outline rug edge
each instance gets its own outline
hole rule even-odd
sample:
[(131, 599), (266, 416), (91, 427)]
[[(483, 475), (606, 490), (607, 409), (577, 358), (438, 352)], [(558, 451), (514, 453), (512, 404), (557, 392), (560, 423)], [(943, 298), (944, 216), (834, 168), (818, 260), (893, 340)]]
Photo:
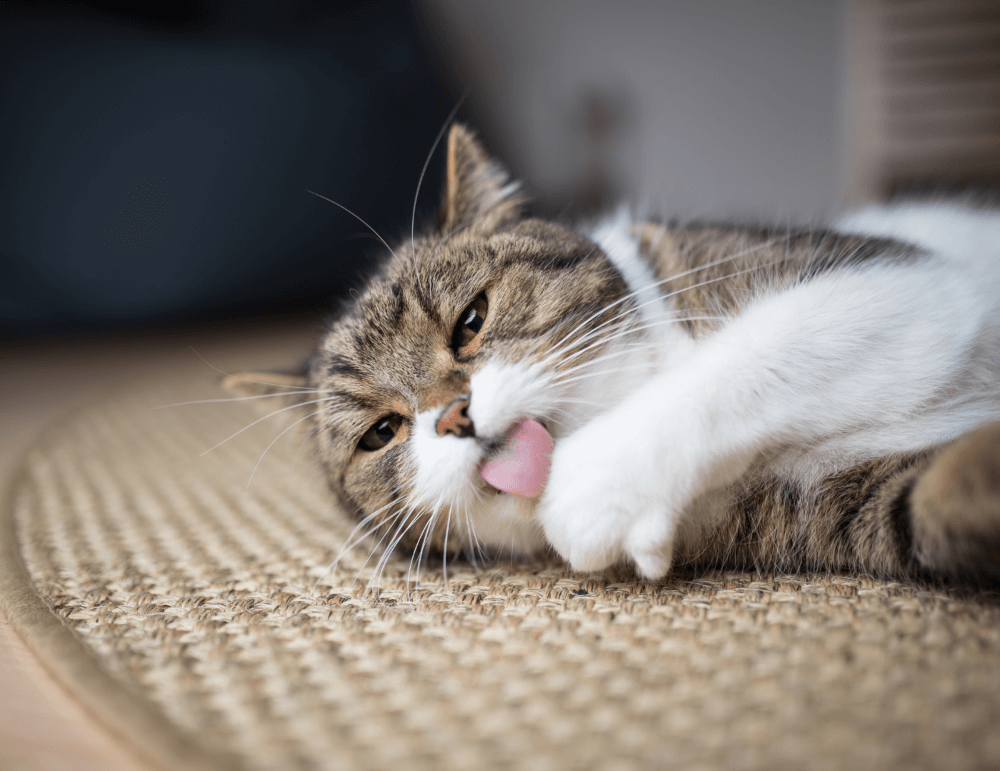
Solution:
[(44, 431), (21, 455), (12, 472), (0, 481), (0, 607), (11, 627), (41, 666), (67, 695), (83, 708), (90, 717), (143, 762), (160, 771), (241, 771), (246, 765), (234, 754), (204, 747), (197, 739), (174, 726), (157, 708), (144, 699), (131, 693), (106, 672), (69, 627), (51, 611), (34, 584), (21, 554), (14, 512), (14, 499), (25, 475), (25, 457), (44, 443)]

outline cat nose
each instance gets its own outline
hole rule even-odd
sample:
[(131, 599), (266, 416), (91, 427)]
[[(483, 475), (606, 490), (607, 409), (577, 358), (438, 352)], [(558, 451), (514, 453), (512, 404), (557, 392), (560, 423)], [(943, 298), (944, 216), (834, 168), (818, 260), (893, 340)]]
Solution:
[(462, 396), (452, 401), (441, 414), (436, 426), (436, 432), (440, 436), (450, 433), (459, 437), (475, 437), (474, 425), (468, 414), (470, 402), (468, 397)]

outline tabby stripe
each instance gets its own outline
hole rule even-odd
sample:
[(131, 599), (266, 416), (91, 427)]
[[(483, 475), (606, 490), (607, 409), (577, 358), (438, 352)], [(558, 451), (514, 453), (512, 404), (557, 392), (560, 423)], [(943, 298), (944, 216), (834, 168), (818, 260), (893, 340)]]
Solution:
[(913, 532), (910, 496), (920, 475), (919, 473), (911, 473), (910, 478), (906, 481), (889, 506), (886, 512), (887, 526), (897, 547), (900, 561), (900, 566), (905, 569), (913, 561), (914, 555)]

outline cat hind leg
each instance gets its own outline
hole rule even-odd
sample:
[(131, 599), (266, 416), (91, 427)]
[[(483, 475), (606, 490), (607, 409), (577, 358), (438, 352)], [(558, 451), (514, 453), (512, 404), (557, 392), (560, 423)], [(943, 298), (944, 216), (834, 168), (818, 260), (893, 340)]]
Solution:
[(922, 567), (934, 573), (982, 586), (1000, 587), (1000, 423), (992, 423), (971, 431), (940, 451), (915, 483), (909, 498), (913, 541), (913, 555)]

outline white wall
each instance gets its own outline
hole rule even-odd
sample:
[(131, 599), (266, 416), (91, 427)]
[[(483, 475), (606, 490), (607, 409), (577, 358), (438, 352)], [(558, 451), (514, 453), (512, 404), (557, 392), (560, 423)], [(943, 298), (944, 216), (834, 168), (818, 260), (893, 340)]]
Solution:
[(417, 6), (443, 59), (450, 63), (460, 85), (471, 88), (471, 113), (481, 120), (484, 137), (544, 199), (569, 202), (574, 189), (581, 185), (592, 150), (580, 123), (584, 96), (597, 90), (622, 105), (620, 122), (609, 143), (608, 155), (617, 178), (612, 181), (625, 199), (665, 216), (809, 221), (835, 210), (840, 198), (844, 98), (842, 53), (846, 26), (844, 0), (694, 0), (603, 2), (596, 0), (506, 0), (424, 0)]

